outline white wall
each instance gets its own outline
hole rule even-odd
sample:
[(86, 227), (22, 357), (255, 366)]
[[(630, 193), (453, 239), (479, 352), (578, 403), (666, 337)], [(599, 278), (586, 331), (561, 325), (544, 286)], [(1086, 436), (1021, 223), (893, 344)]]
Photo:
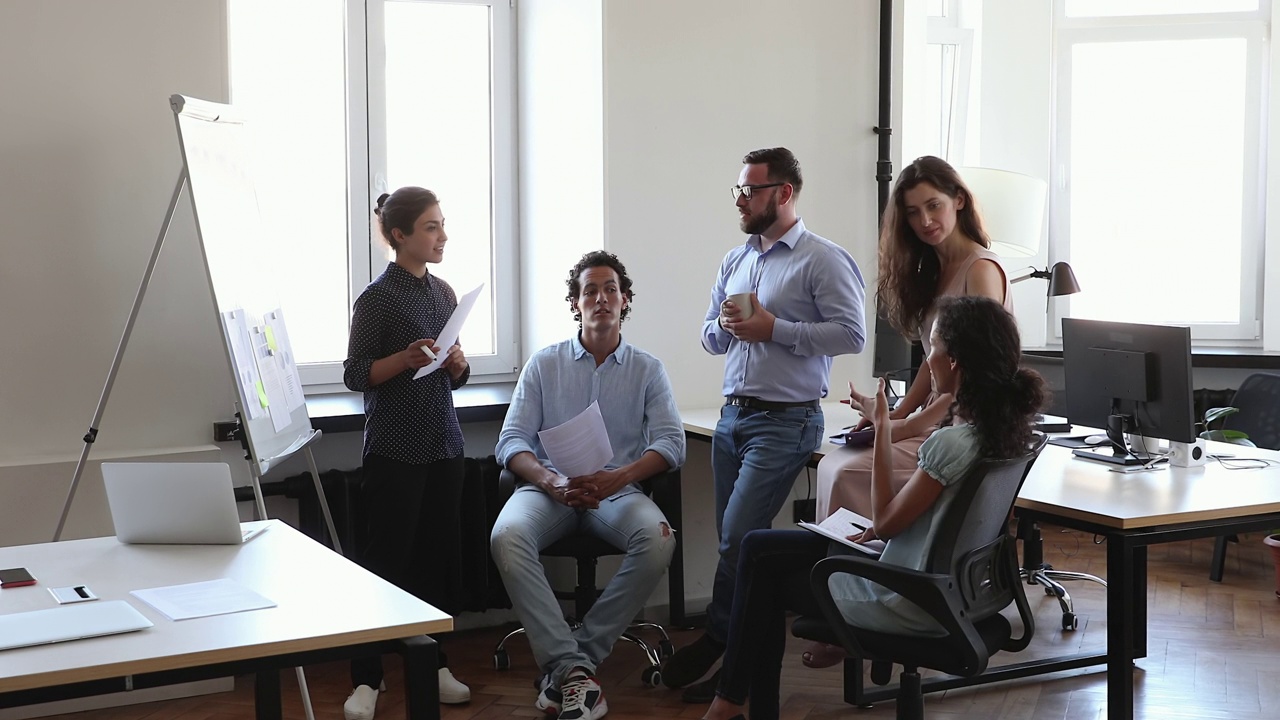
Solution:
[[(78, 455), (127, 316), (182, 165), (168, 95), (177, 92), (223, 101), (226, 96), (224, 8), (221, 0), (141, 0), (40, 2), (24, 0), (0, 3), (0, 130), (0, 338), (0, 365), (8, 375), (0, 387), (0, 463), (12, 467), (30, 463), (37, 478)], [(230, 415), (232, 389), (186, 199), (163, 251), (103, 419), (95, 454), (130, 456), (208, 443), (211, 420)], [(22, 518), (42, 537), (52, 533), (66, 486), (49, 477), (45, 485), (58, 499), (53, 504), (38, 502)], [(0, 474), (0, 497), (13, 498), (24, 493), (9, 472)]]
[[(697, 339), (719, 263), (727, 250), (743, 241), (729, 188), (736, 183), (743, 155), (754, 148), (784, 145), (796, 152), (806, 181), (798, 203), (808, 228), (847, 248), (865, 271), (874, 271), (876, 227), (875, 134), (877, 103), (878, 3), (827, 0), (781, 3), (766, 0), (607, 0), (604, 5), (605, 230), (607, 247), (626, 263), (638, 293), (625, 332), (630, 341), (664, 359), (681, 407), (706, 407), (722, 403), (723, 358), (705, 354)], [(708, 598), (717, 554), (708, 445), (693, 442), (683, 474), (687, 596)], [(849, 378), (865, 383), (870, 377), (870, 354), (838, 358), (831, 377), (837, 389)], [(849, 424), (850, 418), (828, 418), (829, 426)], [(789, 505), (780, 517), (790, 520)]]

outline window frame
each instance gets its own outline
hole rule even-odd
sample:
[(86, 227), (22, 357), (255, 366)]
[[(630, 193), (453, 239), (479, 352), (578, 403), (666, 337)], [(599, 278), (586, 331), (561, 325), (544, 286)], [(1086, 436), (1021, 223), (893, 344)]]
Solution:
[[(519, 276), (517, 142), (516, 34), (514, 8), (510, 0), (348, 0), (347, 5), (346, 55), (347, 87), (349, 242), (348, 269), (351, 303), (386, 266), (371, 209), (374, 195), (386, 191), (385, 159), (386, 153), (383, 61), (386, 52), (382, 34), (385, 2), (481, 5), (490, 8), (491, 30), (491, 76), (493, 164), (491, 169), (493, 206), (491, 219), (494, 243), (489, 285), (494, 291), (495, 354), (469, 357), (472, 382), (500, 382), (514, 379), (521, 365), (519, 341)], [(300, 377), (307, 393), (344, 392), (342, 361), (300, 365)]]
[(964, 165), (968, 127), (968, 119), (971, 99), (972, 62), (975, 42), (973, 29), (959, 27), (954, 18), (928, 17), (927, 45), (951, 46), (955, 48), (949, 115), (945, 119), (947, 137), (941, 152), (944, 159), (955, 165)]
[[(1263, 257), (1266, 241), (1266, 156), (1268, 121), (1270, 48), (1269, 44), (1270, 0), (1263, 0), (1256, 11), (1157, 16), (1069, 17), (1065, 14), (1066, 0), (1055, 0), (1053, 21), (1054, 65), (1054, 111), (1051, 146), (1052, 178), (1049, 195), (1049, 261), (1070, 261), (1071, 164), (1072, 52), (1075, 45), (1108, 42), (1211, 39), (1243, 39), (1246, 43), (1246, 93), (1241, 210), (1241, 256), (1240, 319), (1238, 323), (1189, 324), (1195, 344), (1207, 346), (1261, 347), (1263, 343), (1264, 263), (1257, 260)], [(1072, 316), (1070, 295), (1055, 302), (1049, 319), (1049, 340), (1062, 344), (1061, 319)]]

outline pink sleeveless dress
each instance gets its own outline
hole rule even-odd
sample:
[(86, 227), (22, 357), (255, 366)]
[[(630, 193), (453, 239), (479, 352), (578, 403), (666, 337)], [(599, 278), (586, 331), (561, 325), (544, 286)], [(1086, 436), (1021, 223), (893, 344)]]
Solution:
[[(819, 464), (817, 471), (816, 513), (819, 523), (839, 507), (846, 507), (867, 517), (872, 516), (871, 491), (871, 472), (873, 452), (871, 448), (840, 448), (827, 454)], [(905, 485), (917, 468), (919, 448), (935, 427), (925, 432), (910, 438), (895, 438), (892, 447), (893, 476), (890, 483), (895, 492)], [(982, 259), (992, 260), (999, 268), (998, 255), (986, 249), (982, 249), (968, 258), (949, 284), (941, 291), (940, 296), (968, 296), (967, 276), (972, 264)], [(929, 350), (929, 331), (936, 316), (936, 310), (931, 308), (924, 318), (921, 341), (927, 357)], [(1004, 282), (1004, 307), (1012, 313), (1013, 309), (1010, 285), (1006, 275)], [(925, 403), (933, 401), (932, 394)]]

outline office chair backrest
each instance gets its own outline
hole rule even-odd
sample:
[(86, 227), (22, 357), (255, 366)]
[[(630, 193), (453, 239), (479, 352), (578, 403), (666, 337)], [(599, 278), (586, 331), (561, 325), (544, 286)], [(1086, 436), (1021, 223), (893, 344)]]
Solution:
[(1247, 377), (1236, 392), (1232, 400), (1232, 405), (1241, 412), (1226, 418), (1224, 427), (1245, 432), (1253, 443), (1259, 447), (1280, 451), (1280, 375), (1267, 373), (1256, 373)]
[(1026, 454), (1015, 458), (982, 461), (970, 472), (945, 512), (924, 571), (951, 575), (959, 580), (967, 609), (978, 618), (1000, 611), (1008, 604), (1008, 599), (990, 574), (996, 565), (989, 559), (1003, 550), (1010, 511), (1031, 466), (1046, 442), (1047, 436), (1037, 433)]

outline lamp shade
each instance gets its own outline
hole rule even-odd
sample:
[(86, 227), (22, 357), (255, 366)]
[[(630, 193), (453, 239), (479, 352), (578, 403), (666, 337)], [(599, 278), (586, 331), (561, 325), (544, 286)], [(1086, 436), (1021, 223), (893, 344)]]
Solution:
[(1057, 262), (1050, 269), (1047, 295), (1053, 297), (1074, 294), (1080, 292), (1080, 287), (1070, 265), (1065, 262)]
[(1030, 257), (1039, 254), (1048, 184), (1043, 180), (1016, 172), (980, 167), (959, 167), (957, 171), (971, 191), (992, 244), (991, 250), (1004, 257)]

